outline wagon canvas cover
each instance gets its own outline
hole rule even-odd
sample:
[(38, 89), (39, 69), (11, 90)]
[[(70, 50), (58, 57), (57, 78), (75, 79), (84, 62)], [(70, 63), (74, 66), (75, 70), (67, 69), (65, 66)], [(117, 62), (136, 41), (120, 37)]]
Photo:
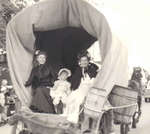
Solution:
[[(42, 32), (49, 31), (51, 35), (56, 37), (53, 43), (49, 42), (48, 47), (48, 52), (53, 55), (52, 60), (59, 64), (60, 62), (67, 61), (66, 64), (72, 63), (74, 56), (72, 55), (69, 60), (67, 53), (71, 53), (75, 54), (83, 49), (87, 49), (97, 39), (99, 43), (100, 52), (101, 52), (102, 65), (102, 69), (98, 74), (94, 83), (94, 87), (101, 89), (105, 89), (104, 94), (105, 98), (100, 98), (102, 105), (104, 104), (108, 95), (112, 89), (112, 87), (116, 84), (123, 86), (127, 86), (128, 78), (128, 60), (127, 50), (116, 37), (112, 33), (104, 15), (91, 4), (84, 0), (45, 0), (25, 9), (17, 14), (9, 23), (7, 27), (7, 35), (6, 39), (7, 47), (7, 54), (8, 64), (13, 85), (17, 95), (21, 101), (23, 107), (28, 107), (31, 100), (31, 88), (25, 88), (24, 84), (28, 78), (32, 67), (32, 61), (35, 49), (35, 43), (36, 39), (35, 32), (38, 31)], [(28, 118), (35, 113), (29, 112), (29, 117), (25, 119), (28, 121), (39, 122), (39, 119), (45, 125), (45, 120), (41, 116), (45, 115), (35, 115), (34, 118)], [(58, 45), (55, 40), (63, 39), (61, 38), (65, 35), (69, 45), (65, 46), (62, 42), (62, 45)], [(63, 57), (67, 57), (67, 60), (62, 60), (58, 58), (62, 56), (61, 51), (65, 49), (65, 53), (63, 53)], [(66, 36), (65, 31), (66, 30), (67, 32), (69, 27), (76, 28), (80, 31), (71, 29)], [(75, 34), (71, 35), (76, 38), (70, 38), (69, 34), (75, 31)], [(77, 46), (75, 46), (74, 41), (77, 40)], [(60, 35), (58, 34), (60, 29), (61, 33)], [(55, 42), (58, 46), (55, 48)], [(61, 31), (63, 27), (65, 30)], [(83, 45), (85, 47), (80, 47)]]

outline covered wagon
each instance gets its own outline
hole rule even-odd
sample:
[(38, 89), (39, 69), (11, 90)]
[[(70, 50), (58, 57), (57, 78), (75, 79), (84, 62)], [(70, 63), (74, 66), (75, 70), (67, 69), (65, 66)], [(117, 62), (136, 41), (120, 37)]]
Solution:
[[(128, 69), (127, 52), (126, 48), (122, 44), (112, 33), (105, 17), (100, 11), (86, 0), (45, 0), (25, 9), (17, 14), (8, 24), (7, 29), (7, 37), (6, 41), (7, 45), (7, 56), (8, 64), (12, 81), (15, 91), (21, 102), (21, 109), (19, 112), (22, 121), (26, 123), (28, 127), (34, 133), (40, 133), (44, 134), (55, 133), (63, 133), (66, 128), (60, 126), (56, 126), (56, 124), (60, 124), (60, 122), (65, 122), (65, 119), (56, 115), (30, 112), (29, 107), (32, 98), (31, 93), (31, 89), (24, 86), (24, 84), (28, 77), (32, 68), (32, 62), (35, 50), (35, 49), (39, 49), (48, 52), (48, 61), (53, 67), (53, 71), (57, 72), (59, 68), (62, 64), (73, 72), (77, 63), (76, 59), (77, 55), (80, 51), (88, 49), (95, 41), (99, 41), (99, 47), (101, 55), (102, 63), (102, 69), (98, 74), (94, 83), (94, 87), (100, 95), (96, 97), (100, 102), (99, 104), (98, 113), (100, 113), (99, 118), (103, 114), (101, 112), (109, 94), (115, 84), (127, 87), (128, 78), (127, 69)], [(77, 133), (79, 132), (72, 131), (68, 133)]]

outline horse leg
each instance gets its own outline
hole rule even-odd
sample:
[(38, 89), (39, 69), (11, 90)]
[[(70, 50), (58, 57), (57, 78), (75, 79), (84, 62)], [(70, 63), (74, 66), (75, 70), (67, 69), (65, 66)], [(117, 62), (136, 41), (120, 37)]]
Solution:
[(120, 134), (125, 134), (124, 129), (125, 131), (125, 127), (124, 123), (121, 123), (120, 128)]
[(135, 115), (136, 117), (136, 112), (135, 112), (132, 118), (132, 128), (136, 128), (136, 122)]

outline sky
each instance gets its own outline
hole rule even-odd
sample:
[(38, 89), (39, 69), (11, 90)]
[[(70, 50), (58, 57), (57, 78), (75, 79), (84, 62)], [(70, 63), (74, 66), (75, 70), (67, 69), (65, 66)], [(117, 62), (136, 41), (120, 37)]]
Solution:
[(108, 21), (113, 33), (115, 33), (122, 42), (122, 43), (128, 47), (129, 59), (129, 66), (141, 66), (145, 68), (150, 71), (150, 22), (150, 0), (105, 0), (101, 0), (102, 4), (101, 9)]

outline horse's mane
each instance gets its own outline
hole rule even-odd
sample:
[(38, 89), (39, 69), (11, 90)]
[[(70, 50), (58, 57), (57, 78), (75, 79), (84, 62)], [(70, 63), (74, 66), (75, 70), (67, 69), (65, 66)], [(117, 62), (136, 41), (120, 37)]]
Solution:
[(131, 77), (131, 80), (139, 81), (140, 82), (143, 76), (141, 70), (142, 69), (134, 69), (133, 73)]
[(141, 86), (141, 80), (142, 76), (141, 69), (134, 69), (133, 73), (130, 80), (129, 81), (129, 85), (128, 86), (134, 89), (139, 87), (140, 84)]

